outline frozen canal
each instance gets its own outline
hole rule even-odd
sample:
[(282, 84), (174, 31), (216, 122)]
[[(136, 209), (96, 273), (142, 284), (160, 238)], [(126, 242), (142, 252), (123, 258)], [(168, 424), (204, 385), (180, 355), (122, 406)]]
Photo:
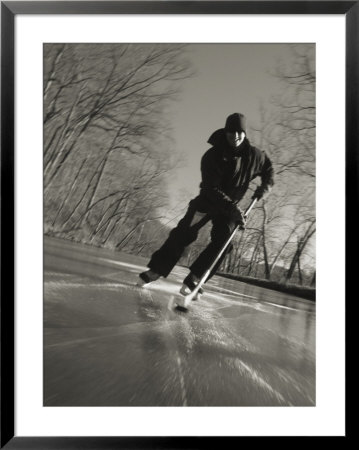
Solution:
[(158, 281), (145, 290), (135, 287), (138, 273), (144, 269), (147, 260), (141, 258), (55, 239), (45, 238), (44, 245), (44, 405), (49, 406), (315, 406), (315, 303), (269, 290), (215, 276), (206, 286), (206, 293), (199, 302), (193, 302), (189, 313), (177, 312), (172, 306), (187, 270), (178, 266), (167, 279)]

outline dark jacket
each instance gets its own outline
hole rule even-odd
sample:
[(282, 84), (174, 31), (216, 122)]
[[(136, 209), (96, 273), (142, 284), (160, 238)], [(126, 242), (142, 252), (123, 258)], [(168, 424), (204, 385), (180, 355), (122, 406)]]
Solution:
[(272, 164), (266, 153), (251, 145), (246, 137), (242, 144), (235, 150), (230, 147), (227, 141), (224, 129), (219, 129), (212, 134), (208, 141), (213, 146), (202, 156), (201, 165), (202, 181), (200, 185), (200, 194), (196, 199), (197, 208), (201, 211), (218, 214), (231, 214), (235, 204), (239, 202), (245, 194), (251, 181), (257, 176), (261, 176), (262, 186), (265, 192), (268, 191), (273, 184), (273, 171)]

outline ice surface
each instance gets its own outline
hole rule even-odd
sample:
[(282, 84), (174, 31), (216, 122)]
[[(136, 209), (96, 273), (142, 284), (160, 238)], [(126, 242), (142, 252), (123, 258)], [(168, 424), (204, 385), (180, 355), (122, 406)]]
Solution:
[(144, 288), (136, 287), (138, 273), (144, 270), (147, 261), (142, 258), (45, 237), (44, 278), (44, 404), (54, 406), (309, 406), (315, 405), (315, 303), (273, 291), (218, 277), (210, 280), (200, 301), (192, 302), (189, 313), (177, 312), (174, 307), (182, 281), (187, 273), (185, 268), (177, 267), (167, 279), (161, 279)]

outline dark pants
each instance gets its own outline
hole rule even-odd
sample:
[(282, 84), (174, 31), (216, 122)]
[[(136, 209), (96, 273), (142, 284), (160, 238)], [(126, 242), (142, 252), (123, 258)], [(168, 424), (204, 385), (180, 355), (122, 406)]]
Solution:
[[(160, 249), (153, 254), (148, 266), (153, 271), (165, 277), (167, 277), (182, 255), (185, 248), (197, 239), (199, 231), (206, 223), (212, 220), (211, 241), (193, 263), (190, 268), (191, 272), (198, 277), (201, 278), (215, 260), (227, 240), (237, 224), (224, 215), (214, 215), (206, 213), (202, 213), (197, 210), (195, 201), (191, 201), (185, 216), (181, 219), (176, 227), (170, 232), (169, 236)], [(209, 277), (213, 276), (220, 265), (227, 252), (231, 250), (232, 245), (230, 244), (212, 271)]]

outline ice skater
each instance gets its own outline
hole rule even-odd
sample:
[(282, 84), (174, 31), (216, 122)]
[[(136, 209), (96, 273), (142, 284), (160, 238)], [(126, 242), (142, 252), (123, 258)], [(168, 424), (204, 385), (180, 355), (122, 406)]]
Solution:
[[(224, 244), (235, 228), (239, 224), (241, 228), (245, 228), (245, 220), (243, 211), (239, 208), (239, 202), (244, 196), (252, 180), (260, 175), (261, 183), (256, 189), (252, 198), (260, 199), (268, 193), (273, 183), (273, 171), (272, 164), (266, 153), (251, 145), (246, 135), (246, 117), (238, 112), (228, 116), (225, 123), (225, 127), (217, 130), (210, 136), (208, 143), (212, 146), (203, 156), (201, 162), (201, 170), (202, 178), (199, 195), (190, 201), (187, 211), (176, 227), (171, 230), (167, 239), (161, 247), (154, 252), (148, 264), (148, 270), (140, 274), (138, 285), (142, 287), (163, 277), (167, 277), (181, 257), (186, 247), (197, 239), (199, 230), (208, 222), (212, 221), (211, 241), (189, 268), (190, 272), (184, 280), (180, 292), (184, 296), (190, 294), (206, 271), (216, 259)], [(221, 257), (211, 272), (207, 280), (213, 276), (231, 247), (231, 245)], [(198, 299), (203, 292), (202, 287), (194, 299)]]

